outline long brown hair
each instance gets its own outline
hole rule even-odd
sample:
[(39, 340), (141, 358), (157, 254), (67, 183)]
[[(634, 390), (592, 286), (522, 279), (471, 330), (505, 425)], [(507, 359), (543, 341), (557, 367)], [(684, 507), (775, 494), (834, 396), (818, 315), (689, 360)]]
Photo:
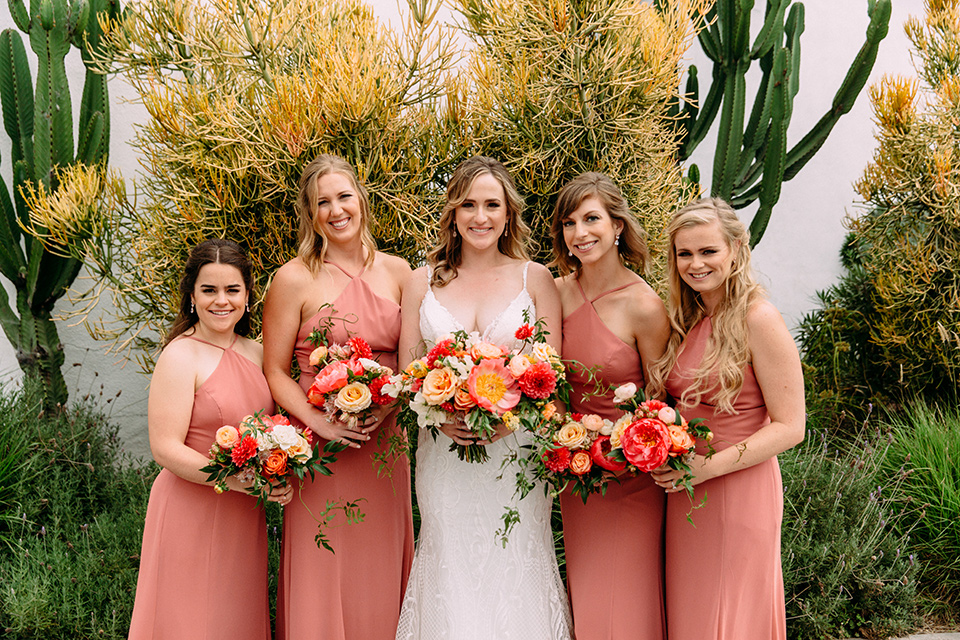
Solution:
[(714, 311), (712, 318), (712, 335), (700, 364), (692, 373), (693, 382), (679, 399), (682, 405), (689, 407), (699, 403), (705, 392), (717, 389), (711, 400), (723, 412), (734, 413), (733, 403), (742, 388), (744, 370), (750, 359), (746, 320), (747, 312), (754, 302), (764, 297), (763, 289), (755, 280), (751, 266), (751, 252), (749, 246), (749, 232), (728, 203), (718, 198), (705, 198), (692, 203), (675, 213), (667, 228), (670, 245), (667, 270), (669, 291), (667, 308), (672, 330), (664, 356), (655, 362), (651, 369), (650, 390), (657, 395), (663, 392), (666, 377), (675, 365), (681, 345), (692, 328), (705, 317), (705, 308), (699, 293), (688, 286), (679, 275), (676, 257), (676, 235), (681, 229), (717, 222), (731, 253), (732, 269), (724, 284), (724, 296)]
[(485, 156), (474, 156), (459, 164), (447, 185), (446, 200), (439, 222), (438, 243), (426, 254), (427, 262), (434, 267), (431, 285), (442, 287), (454, 279), (462, 262), (462, 240), (456, 232), (456, 210), (465, 200), (475, 180), (481, 175), (490, 174), (503, 186), (507, 215), (505, 230), (498, 240), (499, 252), (514, 259), (529, 260), (527, 244), (531, 232), (521, 216), (524, 204), (508, 171), (499, 161)]
[(338, 156), (330, 154), (322, 154), (306, 166), (301, 175), (296, 209), (299, 217), (298, 256), (312, 273), (317, 274), (322, 268), (327, 248), (327, 240), (321, 226), (316, 224), (317, 204), (317, 182), (321, 177), (333, 173), (338, 173), (348, 178), (357, 194), (360, 206), (360, 223), (361, 243), (368, 250), (365, 263), (368, 267), (373, 261), (376, 250), (376, 243), (370, 230), (372, 222), (368, 192), (360, 182), (354, 169), (348, 162)]
[(633, 265), (641, 274), (645, 274), (650, 255), (646, 240), (647, 235), (636, 219), (615, 183), (606, 175), (596, 172), (587, 172), (579, 175), (564, 186), (558, 195), (551, 226), (554, 258), (549, 266), (556, 266), (561, 276), (574, 272), (578, 278), (583, 266), (577, 258), (570, 256), (564, 240), (563, 223), (588, 197), (596, 198), (602, 205), (612, 220), (619, 221), (624, 225), (619, 235), (618, 254), (623, 261)]
[[(253, 300), (253, 287), (252, 264), (238, 244), (230, 239), (216, 238), (202, 241), (192, 249), (187, 259), (179, 285), (179, 291), (181, 298), (178, 314), (164, 341), (163, 347), (194, 326), (199, 320), (191, 300), (201, 268), (208, 264), (223, 264), (233, 266), (240, 271), (244, 285), (247, 291), (247, 309)], [(234, 332), (243, 336), (248, 336), (250, 332), (250, 313), (246, 311), (234, 327)]]

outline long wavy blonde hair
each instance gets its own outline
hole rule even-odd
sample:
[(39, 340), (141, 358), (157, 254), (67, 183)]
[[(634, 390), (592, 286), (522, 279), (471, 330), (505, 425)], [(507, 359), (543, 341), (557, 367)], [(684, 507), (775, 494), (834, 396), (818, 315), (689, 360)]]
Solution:
[(744, 369), (750, 362), (746, 317), (750, 306), (765, 295), (762, 288), (754, 279), (749, 244), (749, 232), (729, 204), (719, 198), (705, 198), (692, 203), (675, 213), (667, 228), (671, 248), (668, 254), (668, 274), (669, 294), (667, 308), (672, 330), (664, 356), (652, 364), (649, 390), (656, 395), (663, 394), (666, 377), (675, 365), (681, 345), (693, 327), (705, 317), (705, 308), (699, 293), (688, 286), (678, 274), (676, 255), (676, 235), (681, 230), (700, 225), (717, 223), (731, 253), (732, 269), (724, 285), (724, 295), (712, 315), (712, 334), (700, 364), (692, 373), (693, 381), (678, 400), (686, 408), (698, 404), (708, 391), (719, 410), (728, 413), (736, 413), (733, 404), (743, 385)]
[(444, 286), (454, 279), (462, 262), (462, 239), (456, 232), (456, 210), (465, 200), (476, 179), (481, 175), (490, 174), (500, 183), (504, 191), (507, 216), (505, 229), (498, 241), (499, 252), (514, 259), (530, 260), (527, 245), (531, 231), (521, 217), (524, 205), (511, 176), (502, 163), (492, 158), (481, 156), (474, 156), (459, 164), (447, 185), (445, 205), (440, 216), (437, 243), (426, 255), (427, 262), (434, 268), (430, 286)]
[(376, 243), (370, 229), (372, 221), (368, 193), (360, 182), (354, 169), (348, 162), (338, 156), (330, 154), (322, 154), (306, 166), (301, 174), (296, 209), (299, 217), (298, 256), (313, 274), (318, 274), (322, 268), (327, 249), (327, 239), (320, 224), (316, 223), (317, 206), (317, 183), (320, 177), (333, 173), (340, 173), (348, 178), (357, 194), (360, 206), (361, 226), (361, 243), (367, 249), (366, 266), (372, 264), (376, 250)]

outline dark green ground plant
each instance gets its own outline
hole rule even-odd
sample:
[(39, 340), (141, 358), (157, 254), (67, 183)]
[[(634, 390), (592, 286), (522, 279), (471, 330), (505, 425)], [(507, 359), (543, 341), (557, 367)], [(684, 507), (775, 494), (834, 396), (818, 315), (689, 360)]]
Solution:
[(25, 445), (17, 468), (23, 480), (11, 495), (12, 508), (1, 532), (5, 550), (0, 555), (0, 625), (4, 638), (31, 639), (125, 638), (131, 614), (147, 498), (157, 468), (131, 465), (121, 448), (115, 429), (102, 414), (81, 406), (61, 412), (43, 412), (40, 389), (28, 380), (25, 390), (1, 394), (0, 433), (17, 435)]
[(848, 220), (850, 232), (844, 251), (845, 274), (839, 284), (822, 294), (820, 308), (805, 318), (798, 333), (805, 361), (824, 389), (856, 404), (897, 404), (918, 394), (932, 400), (955, 401), (960, 378), (960, 146), (957, 125), (960, 113), (960, 1), (944, 0), (928, 3), (925, 18), (911, 18), (904, 26), (913, 46), (918, 78), (886, 78), (870, 89), (877, 130), (878, 148), (856, 187), (864, 202), (862, 211)]
[(899, 489), (904, 498), (907, 518), (900, 523), (912, 529), (912, 546), (921, 561), (920, 586), (924, 593), (942, 602), (954, 618), (960, 618), (960, 465), (960, 414), (955, 405), (937, 407), (919, 402), (909, 405), (902, 415), (891, 419), (894, 440), (885, 464), (888, 474), (898, 473), (902, 468), (907, 474)]
[(805, 443), (779, 456), (785, 489), (782, 540), (782, 557), (788, 620), (788, 637), (794, 640), (822, 640), (826, 638), (882, 638), (905, 634), (917, 626), (915, 607), (917, 560), (910, 549), (909, 524), (897, 527), (905, 516), (897, 508), (898, 497), (905, 480), (903, 472), (887, 473), (882, 465), (891, 446), (889, 437), (880, 433), (866, 433), (842, 451), (835, 449), (822, 432), (810, 432)]

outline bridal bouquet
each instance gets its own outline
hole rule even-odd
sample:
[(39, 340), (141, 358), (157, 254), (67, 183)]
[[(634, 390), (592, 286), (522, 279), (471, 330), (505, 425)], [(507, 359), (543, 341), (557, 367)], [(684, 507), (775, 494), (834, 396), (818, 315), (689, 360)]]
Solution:
[[(693, 490), (689, 474), (697, 439), (710, 443), (714, 436), (701, 417), (687, 422), (677, 410), (658, 400), (644, 400), (643, 390), (638, 391), (636, 385), (630, 383), (615, 389), (614, 400), (618, 407), (628, 412), (615, 423), (609, 438), (612, 458), (624, 464), (630, 471), (650, 472), (665, 464), (673, 469), (688, 472), (679, 483), (692, 498)], [(707, 457), (714, 453), (710, 446)]]
[[(325, 331), (319, 339), (323, 341), (310, 355), (310, 365), (320, 369), (307, 393), (307, 401), (326, 412), (330, 419), (342, 422), (353, 428), (360, 424), (376, 407), (392, 404), (395, 399), (382, 393), (382, 389), (393, 373), (391, 369), (376, 362), (369, 344), (361, 337), (352, 337), (343, 345), (325, 343)], [(313, 332), (310, 339), (315, 341), (317, 332)]]
[[(514, 335), (521, 345), (513, 350), (483, 341), (476, 335), (459, 331), (438, 341), (423, 358), (414, 361), (400, 374), (394, 377), (384, 392), (408, 401), (420, 427), (433, 429), (434, 437), (442, 424), (449, 422), (461, 422), (479, 440), (487, 440), (495, 436), (500, 423), (512, 431), (522, 428), (533, 430), (541, 426), (543, 409), (555, 396), (566, 401), (569, 391), (564, 369), (558, 354), (545, 340), (546, 334), (538, 321), (535, 325), (523, 324)], [(450, 451), (456, 450), (460, 459), (472, 462), (485, 462), (490, 458), (483, 445), (461, 445), (452, 443)]]
[(248, 492), (258, 497), (258, 503), (265, 503), (270, 492), (271, 486), (285, 486), (292, 476), (302, 480), (308, 473), (312, 479), (315, 473), (331, 475), (327, 465), (335, 461), (335, 454), (343, 450), (344, 445), (337, 443), (328, 443), (322, 451), (312, 447), (312, 431), (294, 427), (284, 415), (269, 416), (259, 412), (255, 415), (245, 417), (237, 427), (226, 425), (217, 430), (215, 440), (209, 451), (209, 464), (199, 470), (209, 474), (207, 481), (215, 481), (214, 488), (218, 494), (228, 490), (225, 482), (228, 477), (236, 475), (242, 482), (252, 482)]

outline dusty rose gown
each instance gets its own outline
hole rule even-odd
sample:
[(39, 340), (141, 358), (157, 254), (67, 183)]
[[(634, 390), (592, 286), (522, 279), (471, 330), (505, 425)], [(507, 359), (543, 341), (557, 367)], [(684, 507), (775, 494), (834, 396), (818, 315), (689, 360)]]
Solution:
[[(685, 491), (668, 496), (666, 532), (666, 608), (670, 640), (741, 640), (745, 639), (782, 640), (786, 638), (784, 591), (781, 568), (780, 539), (783, 505), (783, 491), (778, 463), (775, 457), (757, 465), (704, 482), (696, 487), (694, 505), (706, 495), (706, 505), (692, 512), (693, 526), (686, 519), (692, 503)], [(698, 407), (684, 411), (686, 419), (704, 417), (715, 435), (714, 448), (719, 451), (741, 441), (770, 421), (752, 366), (745, 369), (743, 388), (733, 405), (738, 414), (716, 414), (708, 393)], [(701, 361), (712, 327), (710, 318), (705, 318), (690, 331), (676, 365), (667, 380), (667, 391), (677, 399), (691, 382), (690, 373)]]
[[(605, 496), (592, 495), (585, 505), (581, 498), (567, 491), (561, 495), (568, 589), (573, 610), (574, 632), (577, 640), (662, 640), (665, 636), (663, 600), (663, 532), (665, 492), (655, 485), (648, 474), (610, 484)], [(593, 306), (598, 299), (639, 282), (610, 290), (588, 301), (578, 281), (584, 303), (564, 319), (562, 351), (564, 360), (575, 360), (587, 368), (599, 366), (600, 385), (614, 388), (629, 381), (643, 387), (643, 370), (638, 352), (623, 342), (606, 327)], [(577, 366), (568, 368), (572, 390), (571, 411), (596, 414), (615, 421), (622, 413), (612, 406), (612, 391), (583, 400), (583, 393), (594, 389)]]
[[(129, 636), (131, 640), (169, 640), (270, 639), (270, 622), (267, 587), (268, 551), (264, 509), (256, 506), (256, 498), (236, 491), (217, 495), (211, 486), (185, 481), (164, 468), (153, 483), (146, 516), (136, 596)], [(216, 430), (226, 424), (237, 426), (242, 418), (262, 410), (272, 412), (275, 405), (260, 367), (231, 348), (227, 348), (212, 375), (197, 389), (185, 444), (206, 455), (214, 441)], [(208, 343), (189, 336), (182, 338)]]
[[(402, 455), (393, 465), (391, 477), (377, 477), (373, 454), (387, 450), (387, 437), (399, 434), (394, 418), (378, 427), (371, 439), (359, 449), (350, 448), (339, 454), (329, 477), (317, 476), (315, 481), (306, 480), (301, 493), (284, 510), (284, 526), (277, 613), (277, 638), (281, 640), (394, 639), (413, 553), (413, 534), (409, 459)], [(334, 310), (326, 308), (300, 327), (295, 353), (302, 372), (300, 383), (305, 392), (312, 385), (314, 368), (308, 362), (314, 346), (305, 340), (323, 316), (348, 317), (351, 323), (334, 322), (328, 338), (339, 344), (356, 335), (368, 341), (378, 362), (396, 370), (400, 322), (400, 306), (376, 294), (361, 277), (363, 271), (355, 276), (333, 304)], [(335, 553), (317, 547), (314, 538), (318, 529), (314, 517), (322, 512), (328, 501), (352, 501), (362, 498), (359, 506), (365, 517), (362, 523), (328, 527), (324, 530)]]

